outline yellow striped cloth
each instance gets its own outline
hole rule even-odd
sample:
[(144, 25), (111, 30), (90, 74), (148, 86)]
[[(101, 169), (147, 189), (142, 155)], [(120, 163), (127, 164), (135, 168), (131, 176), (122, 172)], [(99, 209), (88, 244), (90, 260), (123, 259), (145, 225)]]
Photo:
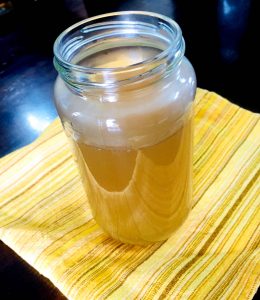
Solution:
[(60, 123), (57, 119), (34, 143), (5, 157), (0, 160), (0, 238), (36, 269), (51, 280), (69, 299), (237, 299), (251, 299), (259, 286), (260, 267), (259, 262), (259, 176), (260, 154), (260, 117), (229, 102), (218, 95), (204, 90), (198, 90), (196, 98), (195, 121), (194, 182), (194, 207), (189, 217), (182, 227), (167, 241), (143, 247), (123, 244), (110, 238), (102, 231), (92, 218), (82, 186), (64, 134)]

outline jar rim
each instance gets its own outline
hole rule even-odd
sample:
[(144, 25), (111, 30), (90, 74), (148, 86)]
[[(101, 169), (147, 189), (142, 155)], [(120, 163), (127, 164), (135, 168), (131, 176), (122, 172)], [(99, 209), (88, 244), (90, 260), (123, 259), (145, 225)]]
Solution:
[[(145, 66), (149, 71), (160, 69), (160, 66), (166, 63), (172, 66), (176, 65), (183, 57), (185, 49), (185, 45), (181, 30), (179, 26), (175, 21), (168, 17), (157, 13), (144, 11), (121, 11), (119, 12), (113, 12), (99, 15), (85, 19), (69, 27), (60, 34), (55, 41), (53, 49), (54, 51), (54, 65), (61, 77), (68, 83), (72, 83), (72, 85), (83, 84), (83, 81), (93, 85), (100, 86), (107, 83), (103, 82), (104, 77), (108, 78), (107, 74), (118, 74), (127, 73), (130, 78), (132, 73), (136, 74), (140, 68), (140, 74), (131, 78), (133, 82), (136, 77), (140, 77), (142, 74), (142, 70)], [(128, 16), (127, 15), (145, 16), (157, 19), (163, 21), (170, 35), (171, 42), (168, 47), (156, 55), (135, 64), (111, 68), (83, 66), (76, 63), (72, 63), (64, 54), (62, 42), (70, 33), (77, 29), (84, 29), (85, 27), (89, 30), (89, 24), (92, 22), (98, 22), (92, 26), (94, 27), (99, 25), (101, 20), (110, 17)], [(88, 77), (87, 81), (82, 79), (82, 74), (92, 74), (102, 74), (101, 78), (101, 82), (91, 82), (93, 77), (94, 76)], [(125, 79), (120, 81), (125, 82)], [(129, 77), (127, 81), (129, 83)]]

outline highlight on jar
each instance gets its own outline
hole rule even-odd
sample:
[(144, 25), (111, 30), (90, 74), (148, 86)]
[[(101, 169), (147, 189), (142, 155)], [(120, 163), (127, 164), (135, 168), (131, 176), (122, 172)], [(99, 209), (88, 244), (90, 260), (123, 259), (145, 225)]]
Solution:
[(193, 114), (193, 102), (196, 90), (196, 76), (191, 64), (184, 55), (185, 45), (181, 30), (177, 23), (170, 18), (155, 13), (132, 11), (105, 14), (87, 19), (72, 26), (63, 32), (57, 39), (54, 46), (54, 64), (59, 74), (55, 84), (55, 104), (73, 153), (93, 216), (102, 229), (112, 237), (125, 243), (138, 244), (142, 245), (165, 240), (182, 225), (191, 210), (192, 196)]

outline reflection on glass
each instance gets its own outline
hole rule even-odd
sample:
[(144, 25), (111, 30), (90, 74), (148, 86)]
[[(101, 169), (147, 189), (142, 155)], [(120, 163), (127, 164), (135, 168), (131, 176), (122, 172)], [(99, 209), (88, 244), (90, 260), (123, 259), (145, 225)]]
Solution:
[(36, 131), (41, 132), (50, 124), (50, 121), (45, 120), (35, 116), (31, 114), (28, 114), (27, 118), (28, 124), (29, 122), (30, 127)]

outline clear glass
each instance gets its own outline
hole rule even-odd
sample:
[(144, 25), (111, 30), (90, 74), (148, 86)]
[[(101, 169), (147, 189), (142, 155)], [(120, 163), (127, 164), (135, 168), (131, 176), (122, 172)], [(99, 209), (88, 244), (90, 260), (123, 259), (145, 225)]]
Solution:
[(195, 73), (190, 63), (184, 56), (184, 42), (180, 28), (173, 20), (159, 14), (144, 12), (118, 12), (94, 17), (78, 23), (64, 31), (57, 39), (54, 46), (54, 64), (59, 73), (55, 86), (55, 103), (66, 133), (69, 138), (95, 220), (112, 237), (126, 243), (143, 244), (165, 240), (185, 221), (191, 208), (192, 186), (192, 147), (193, 125), (193, 103), (196, 87)]

